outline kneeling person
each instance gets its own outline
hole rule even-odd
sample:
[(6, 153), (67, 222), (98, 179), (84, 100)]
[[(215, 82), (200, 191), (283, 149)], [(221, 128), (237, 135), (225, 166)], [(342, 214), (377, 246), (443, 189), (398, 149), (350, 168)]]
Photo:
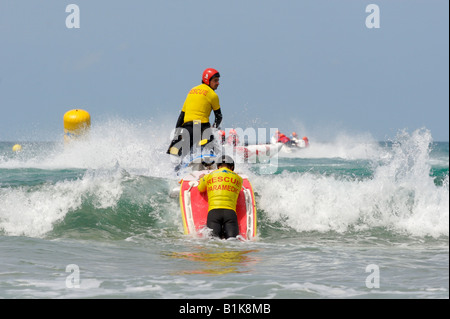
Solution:
[(234, 172), (234, 161), (230, 156), (224, 155), (217, 161), (218, 169), (202, 177), (199, 182), (198, 189), (201, 193), (207, 191), (209, 209), (208, 207), (207, 227), (211, 229), (214, 236), (226, 239), (239, 236), (239, 227), (237, 217), (236, 209), (238, 197), (243, 183), (243, 179), (238, 174)]

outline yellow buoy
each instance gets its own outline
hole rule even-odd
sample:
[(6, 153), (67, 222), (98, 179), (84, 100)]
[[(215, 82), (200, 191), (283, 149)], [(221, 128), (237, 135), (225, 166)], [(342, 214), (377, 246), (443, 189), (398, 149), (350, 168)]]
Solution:
[(64, 142), (68, 142), (71, 140), (75, 139), (84, 135), (88, 132), (91, 123), (90, 120), (90, 115), (87, 111), (80, 109), (75, 109), (69, 111), (64, 114)]
[(20, 152), (22, 150), (22, 146), (20, 144), (16, 144), (12, 147), (12, 151), (15, 152)]

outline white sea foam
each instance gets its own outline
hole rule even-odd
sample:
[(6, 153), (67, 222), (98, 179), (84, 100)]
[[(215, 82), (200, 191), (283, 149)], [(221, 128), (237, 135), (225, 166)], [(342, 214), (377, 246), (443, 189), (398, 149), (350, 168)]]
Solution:
[(173, 165), (165, 152), (169, 142), (169, 137), (172, 126), (157, 121), (139, 122), (133, 122), (120, 119), (111, 119), (93, 125), (85, 138), (64, 144), (61, 135), (61, 142), (56, 144), (50, 150), (47, 144), (36, 144), (24, 145), (22, 152), (13, 158), (3, 158), (0, 162), (0, 168), (27, 168), (50, 169), (78, 168), (83, 169), (97, 169), (108, 168), (119, 165), (124, 169), (145, 175), (160, 176), (167, 175), (168, 171), (173, 172)]
[(328, 141), (315, 141), (311, 139), (309, 147), (298, 150), (288, 153), (284, 152), (280, 152), (280, 157), (299, 158), (340, 158), (349, 160), (356, 159), (373, 159), (387, 156), (382, 146), (373, 137), (368, 134), (354, 135), (349, 135), (345, 133), (339, 133), (334, 136), (334, 138)]
[(0, 193), (0, 230), (6, 233), (7, 235), (18, 236), (22, 235), (34, 237), (40, 237), (52, 230), (54, 224), (64, 218), (68, 212), (78, 209), (89, 196), (95, 208), (102, 209), (115, 206), (122, 193), (122, 184), (121, 186), (122, 175), (120, 170), (103, 172), (99, 171), (94, 172), (89, 171), (80, 179), (69, 181), (62, 181), (55, 184), (47, 184), (40, 186), (25, 186), (17, 188), (4, 188)]
[[(430, 175), (430, 152), (431, 134), (426, 130), (417, 130), (411, 134), (400, 132), (391, 150), (381, 146), (368, 136), (350, 138), (345, 135), (338, 135), (334, 143), (313, 144), (301, 154), (311, 158), (315, 157), (371, 160), (373, 164), (373, 177), (366, 179), (353, 179), (346, 176), (290, 172), (275, 175), (265, 174), (251, 174), (251, 181), (258, 196), (257, 207), (265, 211), (270, 221), (281, 221), (296, 231), (331, 231), (344, 232), (350, 229), (362, 230), (377, 227), (382, 227), (419, 236), (449, 236), (449, 186), (448, 175), (441, 186), (436, 186)], [(62, 220), (67, 213), (80, 207), (87, 196), (93, 197), (92, 204), (99, 208), (115, 206), (122, 193), (123, 169), (131, 174), (174, 178), (173, 164), (165, 153), (172, 125), (150, 122), (134, 123), (118, 119), (111, 119), (93, 126), (88, 139), (67, 145), (59, 144), (52, 149), (43, 151), (38, 148), (29, 150), (25, 147), (23, 153), (0, 161), (0, 168), (34, 168), (51, 169), (78, 168), (88, 170), (81, 179), (46, 184), (36, 187), (26, 186), (15, 188), (3, 188), (0, 193), (0, 229), (10, 235), (41, 236), (50, 230), (55, 222)]]
[(342, 177), (286, 172), (278, 175), (266, 176), (256, 176), (252, 178), (255, 190), (259, 195), (257, 205), (267, 213), (269, 219), (273, 221), (281, 221), (297, 231), (331, 231), (344, 232), (350, 229), (362, 230), (375, 227), (381, 227), (418, 236), (449, 236), (449, 185), (447, 176), (442, 186), (436, 186), (430, 176), (429, 155), (430, 133), (425, 130), (419, 130), (410, 135), (404, 132), (400, 133), (393, 145), (392, 152), (382, 160), (378, 159), (374, 164), (375, 166), (373, 178), (361, 180)]

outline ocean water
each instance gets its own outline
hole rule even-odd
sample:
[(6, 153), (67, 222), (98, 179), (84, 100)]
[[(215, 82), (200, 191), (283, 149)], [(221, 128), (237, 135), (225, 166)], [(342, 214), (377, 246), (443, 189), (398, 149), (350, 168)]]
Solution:
[(380, 142), (365, 138), (341, 136), (334, 141), (320, 142), (310, 137), (311, 147), (292, 153), (280, 153), (276, 161), (266, 164), (238, 164), (235, 170), (248, 175), (255, 192), (258, 217), (258, 238), (251, 242), (212, 240), (184, 235), (178, 199), (169, 197), (170, 190), (178, 184), (172, 163), (166, 154), (167, 138), (158, 135), (156, 128), (118, 121), (92, 129), (89, 139), (66, 145), (62, 142), (21, 142), (22, 152), (12, 152), (14, 142), (0, 142), (0, 298), (137, 298), (191, 300), (234, 299), (346, 299), (375, 298), (440, 299), (449, 297), (449, 142), (435, 142), (427, 129), (420, 129), (413, 132), (400, 131), (394, 140)]

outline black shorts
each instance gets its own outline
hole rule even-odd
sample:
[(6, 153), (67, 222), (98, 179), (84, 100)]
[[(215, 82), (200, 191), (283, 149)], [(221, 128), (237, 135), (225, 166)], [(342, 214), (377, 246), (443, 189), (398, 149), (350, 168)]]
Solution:
[[(210, 123), (202, 123), (198, 126), (192, 122), (187, 122), (182, 127), (188, 131), (189, 135), (189, 139), (183, 139), (182, 148), (182, 152), (183, 156), (193, 152), (193, 149), (197, 148), (199, 143), (202, 139), (206, 139), (210, 141), (214, 140), (214, 136), (212, 133)], [(198, 131), (195, 131), (197, 126)], [(206, 133), (205, 132), (206, 130), (210, 130)]]
[(231, 237), (237, 237), (239, 234), (239, 228), (238, 223), (237, 216), (236, 212), (230, 209), (213, 209), (208, 212), (207, 221), (207, 227), (211, 229), (213, 236), (227, 239)]

